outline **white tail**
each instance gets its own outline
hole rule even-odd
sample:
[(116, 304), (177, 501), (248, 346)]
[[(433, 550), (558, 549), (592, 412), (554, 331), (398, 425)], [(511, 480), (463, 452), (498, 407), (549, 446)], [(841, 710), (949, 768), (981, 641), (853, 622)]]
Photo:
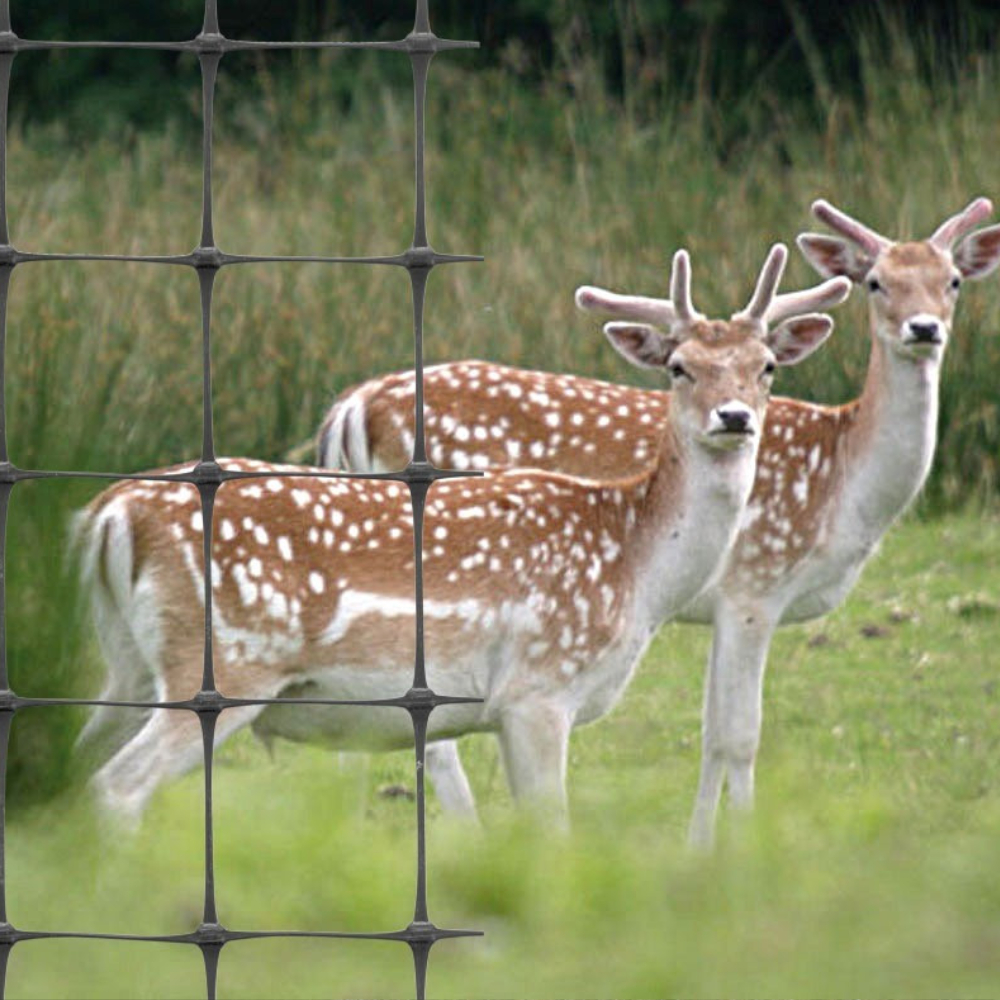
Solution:
[[(682, 613), (683, 618), (714, 624), (715, 634), (707, 677), (702, 780), (690, 833), (696, 842), (710, 842), (723, 780), (728, 775), (733, 802), (746, 806), (752, 801), (754, 761), (760, 733), (762, 677), (771, 635), (780, 622), (804, 620), (824, 613), (845, 597), (881, 536), (921, 488), (929, 469), (935, 442), (940, 357), (950, 331), (959, 280), (986, 276), (1000, 261), (1000, 226), (973, 233), (952, 249), (952, 245), (991, 212), (987, 199), (978, 199), (944, 223), (926, 242), (896, 244), (822, 201), (815, 203), (816, 214), (847, 239), (809, 234), (799, 238), (801, 249), (824, 276), (846, 276), (867, 288), (871, 304), (872, 357), (861, 398), (840, 408), (775, 397), (769, 402), (754, 488), (737, 541), (720, 582)], [(427, 398), (428, 440), (445, 466), (462, 445), (437, 418), (438, 412), (488, 413), (492, 421), (505, 412), (512, 425), (505, 432), (540, 467), (584, 474), (590, 462), (605, 475), (642, 469), (651, 459), (643, 441), (669, 418), (669, 394), (478, 362), (464, 362), (440, 368)], [(656, 322), (669, 319), (663, 300), (601, 293), (587, 295), (590, 303), (612, 314)], [(392, 376), (365, 384), (366, 399), (384, 409), (392, 404), (385, 390), (407, 376)], [(509, 465), (503, 446), (489, 438), (480, 443), (476, 461), (495, 467)], [(384, 432), (385, 421), (366, 424), (370, 449), (385, 454), (395, 447)], [(571, 409), (578, 422), (575, 436), (554, 431), (551, 413)], [(435, 784), (458, 779), (428, 767)], [(796, 305), (794, 296), (780, 296), (781, 304)], [(499, 390), (494, 397), (483, 393), (486, 385)]]
[[(760, 318), (752, 316), (728, 322), (678, 318), (667, 333), (631, 323), (612, 323), (605, 329), (615, 347), (638, 363), (667, 365), (675, 374), (675, 397), (651, 468), (636, 477), (589, 481), (524, 468), (477, 480), (435, 483), (428, 496), (424, 527), (425, 629), (428, 682), (441, 693), (485, 699), (483, 704), (445, 706), (430, 715), (431, 741), (474, 730), (497, 730), (515, 796), (565, 803), (564, 773), (570, 729), (605, 713), (619, 698), (655, 626), (675, 613), (714, 578), (731, 543), (753, 481), (759, 431), (775, 356), (769, 345), (781, 343), (782, 363), (793, 363), (816, 348), (833, 328), (828, 316), (788, 321), (771, 333)], [(258, 699), (294, 694), (336, 699), (400, 696), (411, 684), (414, 631), (412, 512), (406, 488), (395, 482), (287, 477), (311, 470), (224, 459), (223, 465), (259, 478), (225, 483), (215, 499), (211, 573), (217, 686), (225, 696)], [(203, 527), (199, 496), (193, 485), (119, 482), (88, 505), (83, 528), (98, 615), (113, 616), (112, 633), (128, 641), (108, 644), (110, 691), (139, 661), (163, 700), (190, 698), (200, 686), (202, 669)], [(201, 756), (200, 727), (190, 712), (159, 710), (94, 776), (104, 803), (136, 817), (161, 779), (197, 764)], [(412, 744), (410, 721), (401, 712), (357, 707), (335, 711), (293, 706), (242, 706), (221, 712), (217, 739), (252, 721), (260, 733), (362, 748), (397, 748)], [(775, 283), (786, 253), (775, 247), (764, 268)], [(679, 252), (674, 268), (683, 278), (688, 258)]]

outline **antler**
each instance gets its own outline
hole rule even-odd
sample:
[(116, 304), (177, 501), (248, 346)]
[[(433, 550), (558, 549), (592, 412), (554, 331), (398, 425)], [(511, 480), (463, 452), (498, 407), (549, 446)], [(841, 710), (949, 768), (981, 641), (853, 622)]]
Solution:
[(993, 209), (992, 203), (989, 198), (981, 197), (974, 200), (963, 210), (950, 218), (941, 225), (929, 239), (929, 243), (942, 250), (948, 250), (957, 239), (972, 229), (992, 213)]
[(815, 216), (862, 248), (875, 258), (893, 242), (836, 208), (824, 199), (817, 199), (811, 206)]
[(774, 297), (763, 318), (767, 324), (777, 324), (788, 318), (816, 311), (824, 311), (841, 303), (849, 296), (852, 287), (850, 279), (841, 276), (829, 279), (812, 288), (778, 295)]
[(812, 288), (778, 295), (776, 291), (782, 277), (788, 254), (787, 247), (777, 242), (771, 249), (760, 274), (753, 296), (745, 309), (735, 314), (732, 319), (745, 319), (760, 322), (767, 326), (777, 324), (788, 318), (828, 309), (843, 302), (851, 291), (851, 281), (844, 277), (831, 278)]
[(670, 300), (641, 296), (620, 294), (592, 286), (582, 286), (576, 290), (575, 299), (577, 306), (584, 310), (595, 310), (621, 319), (649, 323), (668, 329), (676, 319), (676, 311), (674, 305)]
[(675, 252), (673, 256), (670, 283), (671, 299), (673, 303), (676, 317), (675, 322), (684, 323), (689, 323), (701, 317), (694, 307), (691, 292), (691, 269), (690, 256), (686, 250), (682, 249)]
[(582, 286), (576, 290), (575, 300), (578, 307), (584, 310), (596, 310), (620, 319), (649, 323), (668, 330), (678, 324), (685, 324), (704, 318), (694, 307), (691, 292), (691, 267), (689, 253), (685, 250), (678, 250), (673, 256), (670, 280), (671, 299), (664, 299), (615, 293), (593, 286)]
[[(688, 323), (701, 317), (692, 302), (690, 256), (686, 250), (679, 250), (674, 254), (670, 281), (671, 299), (619, 294), (592, 286), (580, 286), (575, 297), (578, 308), (602, 312), (620, 319), (646, 323), (668, 329), (678, 323)], [(779, 323), (787, 318), (832, 307), (844, 301), (851, 289), (850, 280), (840, 277), (832, 278), (810, 289), (775, 295), (787, 260), (787, 249), (780, 242), (772, 247), (759, 276), (753, 295), (747, 307), (733, 317), (755, 319), (767, 325)]]
[(767, 322), (768, 311), (771, 307), (787, 261), (788, 251), (782, 243), (776, 243), (771, 248), (761, 270), (753, 293), (750, 300), (745, 308), (733, 315), (732, 319), (745, 319), (762, 323)]

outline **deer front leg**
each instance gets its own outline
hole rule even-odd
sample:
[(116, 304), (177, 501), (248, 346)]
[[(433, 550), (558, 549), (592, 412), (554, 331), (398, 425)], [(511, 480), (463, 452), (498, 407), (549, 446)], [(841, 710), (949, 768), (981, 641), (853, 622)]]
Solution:
[(512, 793), (517, 801), (534, 809), (560, 829), (568, 828), (568, 814), (565, 782), (569, 739), (572, 723), (571, 714), (560, 705), (544, 700), (524, 700), (508, 707), (503, 712), (499, 736), (504, 765)]
[(474, 797), (458, 753), (457, 742), (453, 740), (443, 740), (427, 744), (425, 752), (425, 769), (444, 812), (476, 822), (478, 820)]
[(730, 800), (734, 807), (746, 811), (752, 808), (754, 793), (754, 765), (759, 744), (762, 718), (762, 687), (767, 656), (776, 621), (761, 609), (742, 607), (723, 601), (716, 606), (713, 639), (707, 670), (702, 726), (702, 756), (700, 782), (689, 830), (689, 841), (695, 847), (709, 847), (713, 841), (717, 810), (724, 783), (728, 781)]

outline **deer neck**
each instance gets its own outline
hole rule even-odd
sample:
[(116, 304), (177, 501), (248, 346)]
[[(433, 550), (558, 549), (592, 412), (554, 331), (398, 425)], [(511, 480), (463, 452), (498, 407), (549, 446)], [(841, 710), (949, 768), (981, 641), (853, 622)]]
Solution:
[(684, 437), (669, 425), (654, 466), (644, 477), (637, 477), (635, 528), (628, 533), (625, 557), (633, 564), (638, 618), (642, 625), (651, 630), (678, 613), (681, 608), (712, 583), (722, 569), (735, 536), (754, 481), (757, 447), (754, 442), (732, 451), (714, 451)]
[(941, 358), (915, 359), (899, 355), (873, 333), (871, 356), (864, 389), (855, 406), (854, 420), (848, 442), (846, 486), (853, 501), (851, 516), (859, 518), (861, 524), (874, 531), (884, 530), (914, 498), (924, 483), (930, 470), (936, 443)]

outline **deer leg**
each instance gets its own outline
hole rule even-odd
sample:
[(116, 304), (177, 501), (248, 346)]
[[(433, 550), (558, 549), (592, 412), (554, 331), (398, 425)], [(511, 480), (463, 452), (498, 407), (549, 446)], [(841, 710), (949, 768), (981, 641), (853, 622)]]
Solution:
[(193, 713), (185, 710), (154, 709), (142, 729), (103, 766), (97, 771), (92, 780), (102, 806), (129, 826), (136, 826), (149, 799), (160, 782), (171, 775), (181, 774), (197, 765), (202, 759), (202, 739), (200, 723)]
[(723, 785), (727, 781), (732, 806), (746, 811), (752, 808), (754, 792), (754, 767), (761, 731), (763, 678), (771, 636), (777, 623), (758, 608), (748, 609), (723, 602), (716, 608), (712, 646), (707, 669), (702, 728), (702, 757), (699, 787), (689, 829), (689, 839), (693, 846), (708, 847), (713, 841), (716, 816)]
[[(201, 722), (194, 712), (186, 709), (159, 709), (153, 709), (142, 729), (93, 775), (92, 781), (103, 806), (130, 826), (137, 825), (150, 798), (162, 781), (181, 775), (204, 762), (204, 746)], [(230, 735), (253, 720), (266, 706), (252, 705), (224, 709), (217, 716), (214, 734), (214, 746), (218, 746)], [(276, 696), (278, 684), (266, 685), (239, 683), (239, 678), (228, 678), (225, 693), (230, 697), (269, 698)], [(183, 695), (168, 688), (165, 700), (181, 700)]]
[(569, 736), (572, 726), (572, 717), (562, 706), (541, 700), (517, 702), (503, 712), (499, 736), (505, 768), (513, 795), (519, 803), (527, 803), (549, 817), (555, 825), (564, 828), (567, 824), (566, 772)]
[(478, 820), (474, 797), (468, 779), (461, 762), (455, 740), (443, 740), (427, 744), (425, 752), (425, 762), (426, 772), (431, 781), (438, 799), (445, 812), (474, 821)]

